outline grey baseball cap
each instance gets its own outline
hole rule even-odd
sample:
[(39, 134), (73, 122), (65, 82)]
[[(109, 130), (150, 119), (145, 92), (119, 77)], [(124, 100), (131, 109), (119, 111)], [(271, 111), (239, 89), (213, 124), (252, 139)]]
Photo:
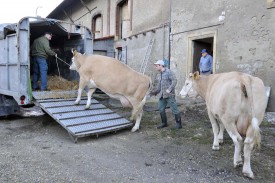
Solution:
[(158, 60), (158, 61), (153, 64), (156, 65), (160, 65), (164, 66), (164, 61), (162, 60)]

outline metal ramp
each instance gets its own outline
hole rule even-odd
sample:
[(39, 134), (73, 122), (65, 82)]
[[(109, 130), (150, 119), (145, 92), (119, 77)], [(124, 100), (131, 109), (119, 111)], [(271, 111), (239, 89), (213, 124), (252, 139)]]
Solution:
[(67, 130), (72, 140), (76, 143), (78, 138), (81, 137), (93, 135), (97, 135), (113, 131), (117, 131), (126, 128), (130, 127), (134, 124), (126, 119), (122, 117), (94, 99), (92, 99), (91, 109), (85, 111), (86, 100), (87, 102), (87, 97), (83, 97), (79, 105), (75, 105), (74, 102), (77, 95), (77, 91), (45, 91), (43, 92), (33, 92), (33, 96), (36, 100), (37, 104), (63, 127)]

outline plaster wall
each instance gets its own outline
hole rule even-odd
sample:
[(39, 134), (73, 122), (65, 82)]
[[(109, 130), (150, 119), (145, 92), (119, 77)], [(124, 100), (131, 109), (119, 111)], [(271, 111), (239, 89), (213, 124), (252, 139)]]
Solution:
[(132, 27), (131, 34), (129, 34), (127, 38), (124, 39), (116, 40), (114, 47), (122, 47), (127, 46), (127, 65), (136, 70), (139, 71), (145, 56), (150, 40), (154, 39), (155, 41), (152, 47), (147, 67), (146, 68), (145, 74), (150, 76), (155, 77), (156, 73), (153, 63), (159, 59), (168, 59), (169, 28), (168, 26), (170, 1), (164, 0), (160, 0), (156, 1), (152, 0), (132, 0)]
[(152, 46), (150, 55), (148, 61), (143, 63), (147, 63), (146, 69), (145, 70), (145, 74), (154, 78), (156, 74), (156, 71), (153, 65), (153, 63), (160, 59), (167, 59), (168, 61), (168, 31), (169, 31), (167, 26), (166, 26), (158, 28), (154, 31), (156, 32), (149, 31), (144, 35), (145, 34), (140, 34), (136, 36), (134, 36), (130, 39), (123, 40), (118, 43), (122, 45), (123, 46), (127, 46), (127, 65), (128, 65), (132, 68), (137, 71), (140, 71), (143, 62), (150, 42), (154, 38), (154, 42)]
[(165, 23), (169, 21), (169, 13), (170, 1), (168, 0), (157, 0), (159, 1), (151, 0), (133, 0), (133, 19), (132, 17), (133, 25), (133, 34), (140, 32), (149, 28), (155, 27), (161, 25), (159, 24)]

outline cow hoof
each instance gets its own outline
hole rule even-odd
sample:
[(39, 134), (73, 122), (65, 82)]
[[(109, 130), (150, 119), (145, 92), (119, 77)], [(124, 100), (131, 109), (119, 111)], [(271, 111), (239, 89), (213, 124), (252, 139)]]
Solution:
[(75, 102), (75, 105), (79, 105), (81, 103), (79, 102)]
[(89, 107), (85, 107), (85, 110), (89, 110), (91, 108)]
[(255, 178), (253, 172), (243, 172), (243, 174), (246, 178), (247, 177), (251, 179), (254, 179)]
[(241, 161), (237, 161), (239, 162), (234, 163), (234, 168), (242, 167), (243, 166), (243, 162)]
[(212, 150), (219, 150), (220, 149), (219, 146), (212, 146)]
[(135, 132), (139, 129), (134, 127), (133, 127), (131, 131), (131, 132)]
[(223, 144), (224, 140), (223, 142), (223, 139), (219, 139), (219, 144)]

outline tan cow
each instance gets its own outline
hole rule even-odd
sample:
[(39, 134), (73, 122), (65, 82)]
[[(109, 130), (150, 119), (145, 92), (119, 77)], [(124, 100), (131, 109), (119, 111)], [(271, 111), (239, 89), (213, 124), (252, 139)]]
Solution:
[(120, 100), (120, 101), (124, 107), (131, 107), (133, 108), (130, 120), (136, 120), (134, 127), (132, 129), (132, 133), (139, 129), (140, 123), (143, 113), (143, 107), (146, 101), (146, 95), (150, 88), (151, 84), (151, 79), (147, 76), (137, 72), (132, 69), (126, 65), (117, 60), (113, 58), (99, 55), (83, 55), (77, 51), (73, 51), (72, 65), (70, 67), (71, 70), (77, 70), (80, 76), (78, 96), (74, 104), (79, 104), (81, 97), (82, 92), (85, 86), (89, 86), (88, 97), (87, 103), (85, 109), (89, 109), (91, 104), (91, 97), (95, 90), (98, 88), (111, 97)]
[(215, 150), (219, 150), (219, 143), (223, 143), (223, 133), (225, 128), (235, 144), (234, 161), (234, 168), (243, 164), (241, 155), (242, 147), (244, 152), (244, 163), (242, 173), (249, 178), (254, 178), (254, 175), (251, 169), (250, 160), (251, 152), (254, 146), (259, 146), (261, 139), (260, 130), (259, 126), (263, 120), (268, 98), (266, 94), (264, 85), (261, 79), (250, 75), (238, 72), (233, 72), (217, 74), (206, 76), (199, 75), (196, 71), (194, 74), (190, 74), (189, 78), (187, 79), (183, 88), (180, 94), (183, 97), (187, 96), (192, 87), (194, 89), (193, 94), (194, 97), (194, 91), (199, 95), (205, 99), (208, 113), (212, 126), (214, 137), (212, 149)]

